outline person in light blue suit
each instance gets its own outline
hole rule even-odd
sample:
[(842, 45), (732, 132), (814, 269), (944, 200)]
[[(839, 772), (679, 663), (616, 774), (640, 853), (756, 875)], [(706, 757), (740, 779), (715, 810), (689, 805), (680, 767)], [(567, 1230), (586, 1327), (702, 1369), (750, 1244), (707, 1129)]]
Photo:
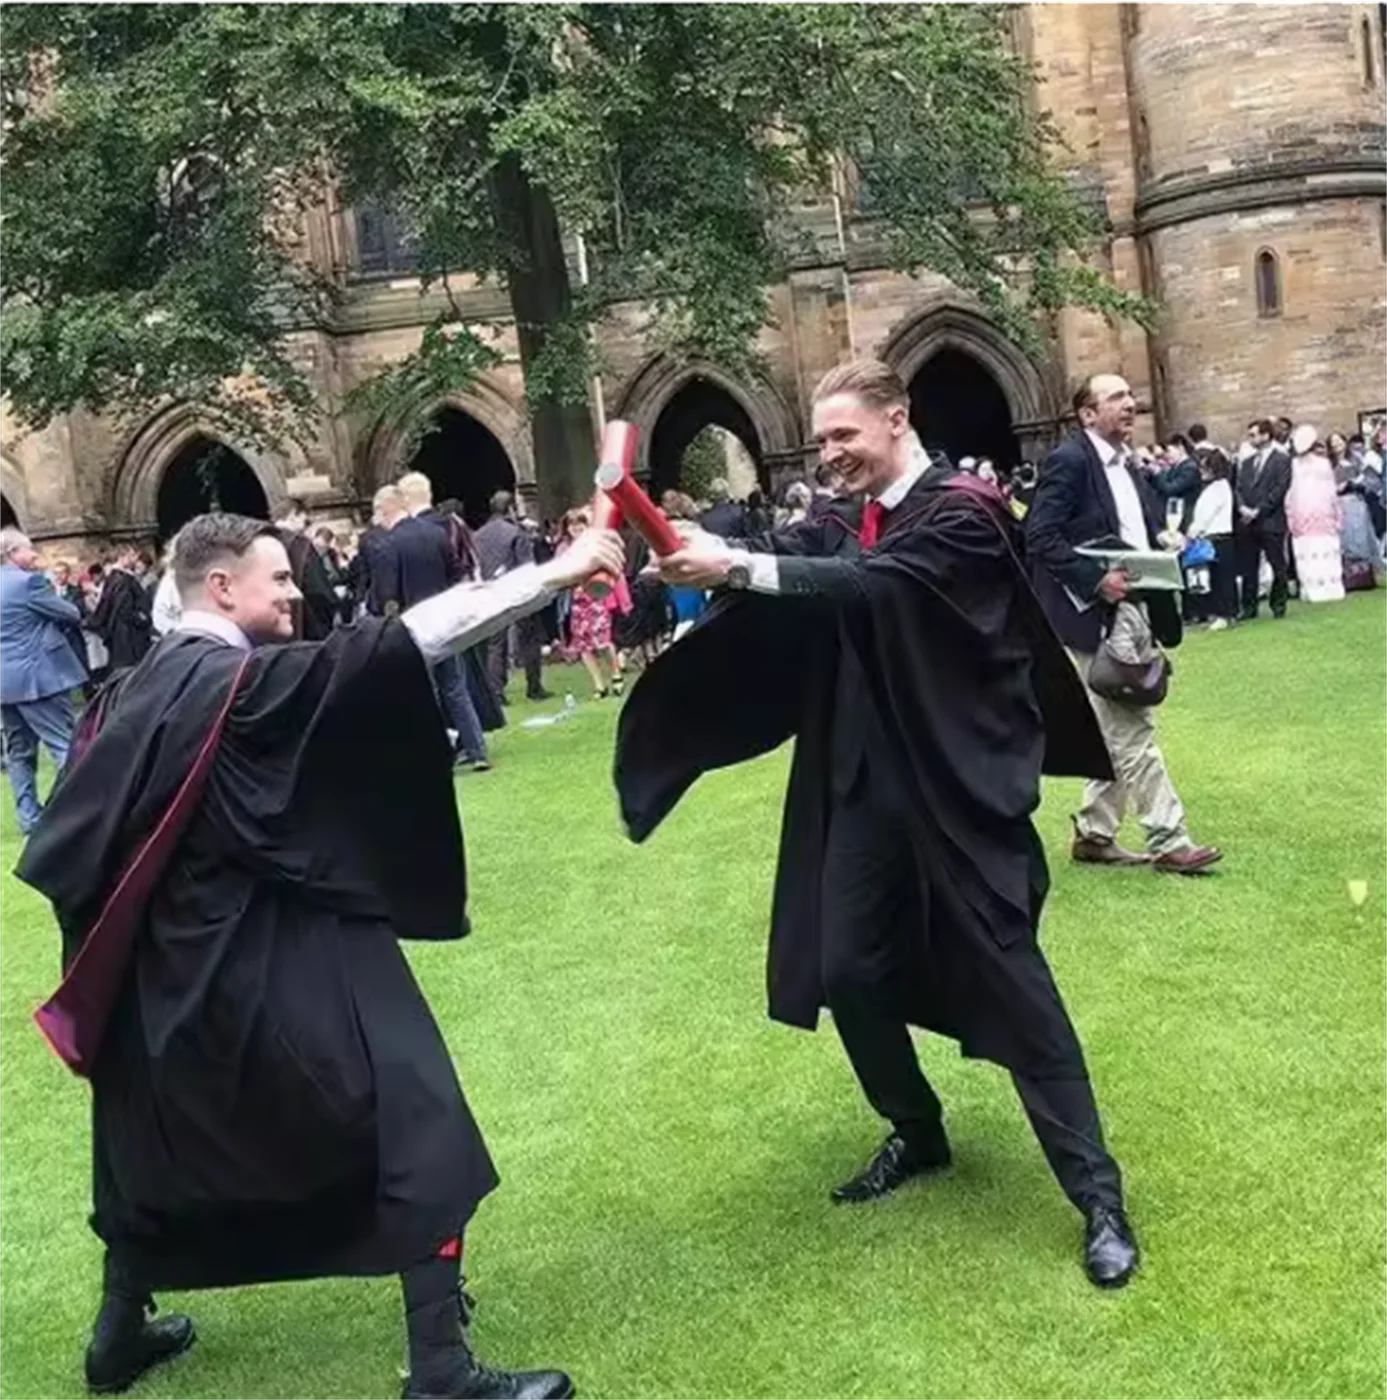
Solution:
[(41, 570), (32, 542), (16, 528), (0, 529), (0, 708), (9, 780), (14, 794), (19, 826), (27, 836), (43, 811), (37, 789), (38, 744), (44, 744), (59, 769), (65, 762), (73, 731), (72, 691), (85, 681), (85, 671), (69, 643), (67, 630), (81, 624), (81, 614), (73, 604), (59, 597)]

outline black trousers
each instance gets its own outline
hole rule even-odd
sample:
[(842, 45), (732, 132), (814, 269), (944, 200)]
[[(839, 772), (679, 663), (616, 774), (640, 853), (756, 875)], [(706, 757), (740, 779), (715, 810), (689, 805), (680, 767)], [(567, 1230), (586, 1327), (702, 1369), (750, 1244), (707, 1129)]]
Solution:
[(507, 629), (493, 637), (487, 645), (486, 670), (493, 690), (500, 699), (505, 700), (510, 668), (512, 633), (514, 637), (516, 659), (524, 670), (528, 697), (535, 698), (542, 690), (542, 658), (543, 634), (537, 618), (524, 618), (511, 629)]
[(1286, 527), (1283, 522), (1271, 526), (1261, 520), (1242, 525), (1238, 538), (1239, 571), (1241, 576), (1243, 617), (1255, 616), (1258, 612), (1260, 559), (1264, 554), (1272, 570), (1273, 578), (1269, 601), (1272, 612), (1278, 616), (1285, 611), (1288, 592), (1288, 560)]
[[(907, 1023), (902, 990), (912, 972), (900, 938), (901, 916), (929, 919), (929, 910), (920, 908), (921, 880), (904, 825), (887, 804), (874, 803), (868, 782), (860, 779), (851, 796), (834, 802), (829, 823), (823, 871), (822, 970), (828, 1004), (849, 1059), (869, 1104), (905, 1137), (927, 1140), (942, 1134), (942, 1106), (920, 1066)], [(1066, 1074), (1035, 1076), (1013, 1068), (1012, 1078), (1046, 1158), (1064, 1192), (1080, 1210), (1121, 1203), (1120, 1169), (1104, 1146), (1100, 1121), (1079, 1043), (1058, 994), (1047, 1039), (1055, 1045), (1072, 1044), (1072, 1054), (1061, 1057), (1072, 1067)], [(933, 929), (933, 937), (947, 937), (947, 929)]]
[(1235, 619), (1239, 611), (1236, 549), (1233, 535), (1210, 537), (1215, 549), (1215, 558), (1210, 567), (1210, 592), (1202, 593), (1187, 593), (1187, 620), (1194, 622), (1207, 621), (1213, 618)]

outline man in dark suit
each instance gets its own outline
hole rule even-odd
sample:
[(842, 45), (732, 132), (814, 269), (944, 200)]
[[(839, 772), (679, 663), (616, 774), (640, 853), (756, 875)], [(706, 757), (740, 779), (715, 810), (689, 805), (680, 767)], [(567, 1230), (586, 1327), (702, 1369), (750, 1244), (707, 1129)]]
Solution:
[(882, 362), (860, 359), (832, 369), (813, 393), (813, 431), (822, 452), (866, 503), (733, 545), (700, 532), (659, 567), (670, 586), (729, 587), (733, 592), (643, 674), (621, 718), (616, 773), (628, 830), (641, 840), (700, 772), (767, 751), (795, 735), (772, 917), (769, 979), (773, 1017), (811, 1030), (826, 1004), (867, 1100), (892, 1127), (866, 1167), (831, 1193), (839, 1203), (871, 1202), (951, 1161), (939, 1100), (922, 1071), (907, 1026), (918, 1024), (958, 1039), (966, 1052), (1009, 1067), (1048, 1162), (1085, 1221), (1084, 1264), (1095, 1285), (1120, 1287), (1137, 1267), (1137, 1244), (1123, 1212), (1120, 1172), (1105, 1146), (1082, 1052), (1036, 938), (1049, 876), (1031, 820), (1043, 772), (1111, 772), (1080, 684), (1023, 573), (1001, 494), (930, 460), (910, 425), (908, 392), (896, 373)]
[(39, 743), (47, 748), (57, 769), (65, 764), (73, 730), (71, 692), (86, 681), (86, 669), (72, 649), (69, 632), (80, 625), (82, 614), (75, 605), (59, 597), (41, 569), (34, 546), (19, 530), (9, 527), (0, 532), (0, 722), (3, 728), (8, 773), (21, 832), (26, 835), (35, 827), (43, 808), (38, 796), (36, 771)]
[(699, 523), (703, 530), (723, 538), (737, 538), (747, 534), (746, 509), (742, 503), (731, 500), (728, 483), (725, 479), (717, 478), (709, 483), (709, 497), (712, 503), (700, 518)]
[(1239, 571), (1242, 579), (1242, 619), (1255, 619), (1259, 609), (1260, 559), (1265, 556), (1274, 574), (1269, 601), (1273, 618), (1285, 616), (1288, 588), (1286, 497), (1290, 487), (1292, 470), (1289, 454), (1276, 442), (1272, 421), (1261, 418), (1248, 424), (1248, 439), (1255, 452), (1239, 465), (1237, 483)]
[[(1134, 550), (1157, 548), (1164, 526), (1159, 505), (1130, 458), (1130, 438), (1137, 408), (1128, 384), (1118, 375), (1095, 375), (1084, 381), (1073, 400), (1080, 427), (1045, 460), (1026, 522), (1026, 540), (1037, 589), (1057, 633), (1070, 650), (1085, 681), (1115, 605), (1129, 598), (1129, 577), (1078, 554), (1075, 547), (1115, 537)], [(1077, 816), (1072, 856), (1078, 862), (1115, 865), (1151, 862), (1158, 871), (1193, 875), (1221, 859), (1217, 848), (1196, 845), (1189, 836), (1183, 808), (1156, 743), (1153, 710), (1110, 701), (1088, 689), (1089, 698), (1104, 734), (1117, 776), (1111, 781), (1089, 781)], [(1168, 647), (1179, 644), (1182, 628), (1175, 594), (1153, 593), (1144, 601), (1156, 639)], [(1119, 825), (1129, 804), (1145, 829), (1150, 857), (1123, 850), (1116, 841)]]
[[(522, 565), (534, 562), (535, 534), (522, 526), (517, 517), (513, 496), (507, 491), (498, 491), (490, 498), (490, 519), (475, 532), (473, 537), (482, 579), (491, 580)], [(527, 619), (525, 625), (504, 631), (491, 639), (487, 660), (487, 673), (494, 693), (505, 704), (512, 633), (516, 644), (517, 657), (526, 674), (527, 698), (538, 700), (550, 698), (542, 683), (542, 634), (535, 619)]]
[[(385, 613), (402, 612), (439, 594), (463, 581), (460, 566), (440, 523), (410, 513), (409, 500), (399, 486), (383, 488), (376, 496), (376, 514), (388, 533), (390, 561), (382, 570), (379, 585)], [(430, 667), (434, 688), (448, 724), (457, 733), (456, 762), (477, 772), (490, 770), (484, 733), (466, 684), (464, 673), (457, 655), (450, 654)]]

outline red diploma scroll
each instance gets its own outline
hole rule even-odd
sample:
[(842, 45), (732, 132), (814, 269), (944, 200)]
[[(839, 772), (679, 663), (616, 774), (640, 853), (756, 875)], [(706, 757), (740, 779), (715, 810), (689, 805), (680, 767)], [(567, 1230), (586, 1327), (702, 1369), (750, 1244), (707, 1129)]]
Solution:
[[(629, 423), (613, 420), (608, 426), (603, 446), (602, 460), (596, 475), (597, 488), (611, 497), (625, 519), (637, 530), (657, 557), (677, 552), (683, 543), (663, 513), (636, 483), (630, 473), (630, 466), (634, 459), (636, 428)], [(609, 445), (622, 451), (621, 457), (607, 450)]]
[[(638, 441), (638, 431), (634, 424), (621, 420), (611, 420), (604, 431), (600, 460), (604, 464), (612, 462), (623, 476), (629, 475), (634, 464)], [(592, 525), (598, 529), (619, 529), (622, 522), (622, 511), (614, 499), (599, 486), (595, 491), (591, 507)], [(616, 581), (604, 572), (593, 577), (585, 589), (591, 597), (599, 601), (610, 593)]]

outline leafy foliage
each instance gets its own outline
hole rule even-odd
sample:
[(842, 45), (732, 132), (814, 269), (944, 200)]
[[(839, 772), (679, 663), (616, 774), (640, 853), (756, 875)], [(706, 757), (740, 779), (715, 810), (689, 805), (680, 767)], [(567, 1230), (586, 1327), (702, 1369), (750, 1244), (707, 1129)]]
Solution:
[(726, 453), (719, 429), (709, 426), (702, 429), (688, 445), (681, 460), (679, 478), (680, 489), (696, 501), (709, 499), (711, 482), (727, 475)]
[[(7, 5), (2, 39), (5, 217), (0, 232), (1, 351), (7, 391), (18, 413), (35, 425), (75, 405), (136, 412), (169, 395), (198, 399), (273, 435), (304, 427), (316, 401), (297, 356), (294, 328), (330, 328), (346, 275), (307, 256), (302, 229), (330, 198), (385, 201), (415, 230), (422, 283), (445, 288), (450, 270), (502, 280), (511, 292), (534, 411), (584, 402), (592, 366), (588, 325), (613, 299), (646, 298), (665, 346), (741, 370), (768, 315), (767, 291), (804, 244), (798, 210), (832, 186), (855, 188), (893, 265), (944, 272), (1022, 337), (1035, 335), (1036, 315), (1075, 300), (1117, 316), (1149, 312), (1084, 264), (1095, 218), (1047, 163), (1056, 133), (1027, 106), (1032, 72), (1009, 47), (1006, 7), (991, 5), (569, 4)], [(372, 403), (460, 385), (487, 365), (490, 352), (448, 302), (408, 363), (384, 372)], [(573, 289), (559, 230), (584, 237), (591, 254), (591, 285)]]

